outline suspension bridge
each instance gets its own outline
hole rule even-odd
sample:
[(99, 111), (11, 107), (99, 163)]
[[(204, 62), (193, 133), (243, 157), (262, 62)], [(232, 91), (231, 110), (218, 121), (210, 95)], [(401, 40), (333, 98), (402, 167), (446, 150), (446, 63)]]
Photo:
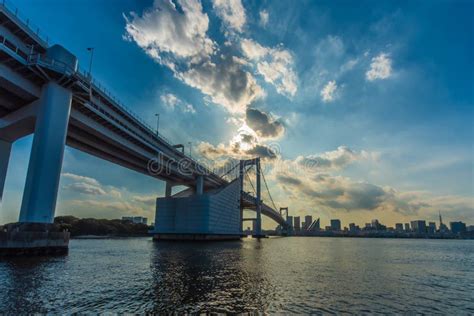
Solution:
[[(32, 27), (28, 20), (21, 19), (16, 10), (10, 8), (4, 0), (0, 5), (0, 203), (3, 196), (3, 191), (13, 141), (28, 135), (34, 134), (26, 181), (19, 217), (20, 223), (53, 223), (64, 150), (66, 145), (113, 163), (166, 182), (165, 196), (156, 199), (155, 239), (227, 239), (240, 238), (242, 231), (243, 210), (254, 210), (257, 217), (250, 219), (256, 222), (255, 237), (262, 237), (261, 216), (267, 216), (279, 224), (284, 231), (287, 227), (286, 221), (275, 205), (260, 165), (260, 158), (241, 161), (230, 170), (239, 172), (234, 178), (228, 178), (232, 173), (220, 176), (185, 154), (182, 145), (175, 144), (160, 135), (110, 93), (87, 72), (80, 69), (77, 57), (59, 44), (51, 45), (41, 34), (40, 30)], [(159, 172), (150, 172), (148, 163), (158, 156), (162, 158), (157, 161)], [(172, 195), (172, 186), (187, 186), (186, 190)], [(262, 202), (262, 192), (269, 198)], [(245, 189), (249, 184), (253, 190)], [(255, 176), (254, 182), (249, 175)]]

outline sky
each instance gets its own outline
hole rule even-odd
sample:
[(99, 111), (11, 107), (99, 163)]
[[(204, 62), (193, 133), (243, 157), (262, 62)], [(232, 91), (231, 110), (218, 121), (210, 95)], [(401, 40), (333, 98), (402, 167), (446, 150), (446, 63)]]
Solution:
[[(333, 218), (340, 218), (344, 227), (351, 222), (361, 225), (375, 218), (388, 225), (418, 219), (437, 220), (440, 211), (445, 222), (461, 220), (474, 225), (473, 116), (474, 94), (474, 4), (470, 1), (285, 1), (210, 0), (196, 1), (68, 0), (16, 0), (15, 5), (55, 43), (60, 43), (79, 58), (81, 67), (87, 68), (90, 56), (87, 47), (95, 47), (92, 74), (129, 107), (152, 126), (156, 125), (155, 112), (160, 114), (160, 133), (175, 143), (191, 144), (192, 156), (220, 166), (230, 160), (262, 156), (269, 187), (277, 206), (289, 206), (291, 215), (320, 217), (323, 227)], [(145, 215), (153, 222), (155, 198), (164, 195), (164, 183), (67, 147), (63, 165), (56, 215), (72, 215), (80, 217), (116, 218), (128, 215)], [(0, 223), (17, 221), (32, 141), (30, 136), (15, 142), (8, 172)], [(264, 228), (273, 228), (276, 223), (264, 218)]]

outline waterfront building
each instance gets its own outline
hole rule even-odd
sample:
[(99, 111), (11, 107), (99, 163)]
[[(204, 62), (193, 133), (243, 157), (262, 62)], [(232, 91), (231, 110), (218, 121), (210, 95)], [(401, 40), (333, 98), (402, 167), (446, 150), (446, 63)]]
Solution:
[(410, 226), (409, 223), (405, 223), (404, 225), (406, 233), (407, 232), (411, 231), (410, 230)]
[[(306, 226), (305, 228), (306, 230), (309, 229), (310, 226), (313, 222), (312, 216), (310, 215), (306, 215), (305, 218), (305, 226)], [(319, 227), (318, 228), (319, 230)]]
[(414, 220), (416, 221), (411, 221), (411, 228), (413, 232), (420, 233), (426, 233), (426, 221), (424, 220)]
[(429, 222), (428, 227), (428, 233), (430, 234), (434, 234), (436, 231), (436, 223), (434, 222)]
[(296, 216), (293, 218), (294, 230), (296, 231), (300, 231), (301, 228), (300, 223), (300, 216)]
[(334, 231), (341, 231), (341, 221), (338, 219), (331, 219), (330, 224), (331, 230)]
[(450, 224), (451, 232), (454, 234), (458, 234), (463, 233), (467, 231), (466, 226), (466, 224), (461, 221), (457, 221), (455, 222), (450, 222)]
[(395, 226), (395, 230), (400, 232), (403, 231), (403, 224), (401, 223), (396, 223)]
[(354, 232), (356, 231), (356, 227), (355, 223), (350, 223), (349, 226), (349, 231)]
[(286, 221), (289, 227), (293, 227), (293, 216), (288, 216), (287, 219), (287, 221)]
[(138, 224), (147, 224), (147, 219), (146, 217), (136, 216), (123, 216), (122, 219), (124, 221), (129, 221)]

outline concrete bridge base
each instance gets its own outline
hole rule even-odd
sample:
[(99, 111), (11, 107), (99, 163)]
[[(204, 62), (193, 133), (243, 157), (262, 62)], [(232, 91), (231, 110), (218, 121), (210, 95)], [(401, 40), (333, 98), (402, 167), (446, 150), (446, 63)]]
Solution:
[(35, 224), (25, 224), (18, 223), (11, 225), (0, 232), (0, 256), (38, 255), (63, 254), (68, 253), (68, 248), (70, 233), (66, 231), (51, 231), (48, 229), (54, 229), (53, 225)]
[(156, 234), (153, 236), (153, 240), (158, 241), (221, 241), (240, 240), (241, 235), (235, 235), (213, 234)]
[(157, 199), (155, 222), (155, 229), (151, 232), (155, 235), (154, 240), (233, 240), (241, 238), (240, 186), (240, 183), (238, 179), (222, 188), (205, 192), (198, 190), (194, 192), (190, 190), (179, 193), (175, 195)]

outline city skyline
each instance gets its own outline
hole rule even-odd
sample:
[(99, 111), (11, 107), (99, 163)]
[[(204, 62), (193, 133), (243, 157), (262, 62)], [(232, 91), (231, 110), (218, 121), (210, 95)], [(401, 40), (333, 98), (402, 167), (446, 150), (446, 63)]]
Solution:
[[(92, 74), (151, 125), (156, 126), (156, 113), (160, 114), (160, 133), (178, 143), (186, 144), (193, 156), (223, 163), (224, 159), (262, 155), (270, 169), (269, 183), (278, 205), (288, 205), (292, 215), (303, 215), (309, 209), (317, 209), (323, 222), (337, 217), (348, 223), (352, 217), (362, 224), (375, 218), (390, 224), (415, 218), (436, 219), (441, 209), (447, 219), (469, 221), (473, 215), (472, 150), (472, 72), (462, 70), (472, 69), (472, 38), (463, 29), (469, 22), (470, 3), (436, 3), (431, 6), (429, 15), (424, 4), (405, 2), (368, 3), (356, 7), (347, 3), (341, 9), (328, 2), (302, 2), (290, 10), (278, 3), (235, 2), (227, 8), (218, 1), (179, 2), (155, 1), (146, 3), (124, 0), (111, 7), (103, 3), (53, 2), (55, 13), (48, 12), (40, 2), (15, 1), (19, 10), (55, 42), (60, 42), (78, 56), (81, 66), (88, 68), (91, 53), (86, 48), (94, 47)], [(57, 215), (114, 218), (132, 214), (153, 218), (155, 198), (164, 194), (164, 184), (69, 148), (65, 152), (60, 188)], [(0, 219), (2, 223), (17, 221), (32, 138), (28, 137), (14, 143)], [(194, 33), (176, 33), (165, 25), (193, 29)], [(369, 8), (369, 15), (357, 14), (361, 7)], [(264, 227), (269, 228), (275, 224), (264, 218)], [(415, 33), (399, 32), (398, 29), (416, 29)], [(245, 82), (244, 87), (232, 86), (231, 82)], [(436, 37), (431, 36), (434, 23), (438, 32)], [(87, 26), (77, 22), (90, 20)]]
[[(427, 223), (432, 222), (438, 223), (439, 226), (441, 215), (445, 216), (440, 212), (438, 214), (438, 218), (435, 220), (420, 219), (419, 217), (414, 217), (405, 221), (398, 221), (396, 220), (392, 223), (386, 223), (387, 227), (396, 228), (396, 225), (400, 223), (404, 225), (408, 223), (408, 224), (414, 221), (423, 220), (427, 222)], [(300, 221), (300, 226), (302, 229), (305, 223), (307, 226), (306, 220), (300, 220), (308, 217), (312, 219), (311, 223), (313, 223), (317, 220), (321, 219), (317, 213), (307, 214), (305, 216), (303, 211), (297, 214), (302, 214), (304, 215), (288, 215), (292, 218), (298, 217)], [(341, 220), (341, 226), (344, 227), (348, 227), (349, 224), (354, 224), (363, 227), (368, 223), (372, 223), (376, 219), (372, 219), (369, 221), (360, 221), (348, 218), (343, 222)], [(446, 219), (442, 220), (442, 224), (446, 225), (453, 222), (460, 222), (460, 220), (455, 218), (447, 220)], [(466, 226), (474, 226), (474, 221), (465, 221)], [(325, 222), (329, 223), (333, 220), (340, 220), (337, 218), (330, 218)], [(322, 223), (320, 220), (321, 227), (326, 227)], [(344, 223), (348, 225), (344, 226)]]

